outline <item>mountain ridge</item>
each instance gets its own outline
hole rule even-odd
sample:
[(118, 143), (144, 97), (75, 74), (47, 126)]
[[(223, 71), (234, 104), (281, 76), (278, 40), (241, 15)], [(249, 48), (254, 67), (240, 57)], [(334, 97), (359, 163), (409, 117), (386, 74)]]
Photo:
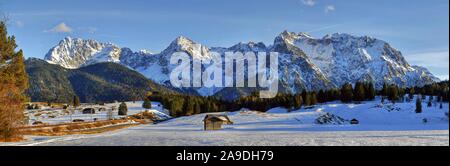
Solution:
[[(194, 58), (203, 59), (210, 59), (209, 52), (218, 52), (223, 56), (225, 52), (231, 51), (252, 52), (280, 52), (279, 59), (280, 89), (282, 93), (298, 93), (304, 90), (315, 90), (337, 88), (348, 82), (353, 83), (360, 81), (374, 82), (377, 89), (381, 88), (384, 83), (393, 84), (406, 87), (421, 86), (439, 81), (440, 80), (425, 68), (410, 65), (399, 51), (386, 42), (369, 36), (355, 36), (344, 33), (336, 33), (319, 38), (315, 38), (306, 33), (299, 33), (284, 31), (275, 38), (273, 45), (267, 45), (261, 42), (241, 42), (230, 47), (208, 47), (183, 36), (178, 37), (170, 43), (168, 47), (159, 53), (151, 53), (144, 51), (134, 52), (130, 49), (125, 47), (121, 48), (111, 43), (102, 43), (89, 40), (66, 38), (48, 52), (44, 60), (69, 68), (77, 68), (101, 62), (115, 62), (129, 67), (139, 72), (157, 83), (167, 86), (171, 86), (169, 79), (169, 73), (176, 66), (169, 64), (169, 55), (175, 52), (184, 52)], [(189, 88), (203, 96), (211, 96), (225, 89), (223, 88)], [(243, 91), (231, 88), (226, 88), (224, 94), (237, 93), (232, 96), (240, 96)]]

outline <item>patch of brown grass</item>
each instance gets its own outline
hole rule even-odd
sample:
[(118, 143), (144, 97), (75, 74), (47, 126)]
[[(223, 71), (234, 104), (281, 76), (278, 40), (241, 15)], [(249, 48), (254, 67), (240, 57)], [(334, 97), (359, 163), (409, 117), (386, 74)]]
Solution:
[(109, 121), (86, 122), (74, 123), (70, 123), (55, 125), (32, 126), (22, 127), (21, 129), (23, 134), (27, 135), (50, 136), (57, 136), (75, 134), (93, 134), (98, 133), (115, 130), (136, 125), (137, 124), (129, 124), (127, 120), (113, 120)]
[(22, 137), (15, 137), (13, 138), (6, 138), (6, 139), (4, 138), (0, 138), (0, 142), (18, 142), (26, 140)]

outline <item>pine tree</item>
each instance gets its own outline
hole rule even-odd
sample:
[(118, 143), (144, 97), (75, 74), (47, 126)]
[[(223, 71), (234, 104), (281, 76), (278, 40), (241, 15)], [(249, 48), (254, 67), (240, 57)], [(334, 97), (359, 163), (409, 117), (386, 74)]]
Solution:
[(295, 109), (299, 109), (301, 108), (303, 103), (303, 99), (301, 95), (298, 94), (294, 96), (294, 107)]
[(152, 106), (151, 101), (147, 98), (145, 98), (144, 101), (143, 106), (141, 106), (147, 110), (152, 108)]
[(388, 87), (386, 83), (384, 83), (381, 91), (381, 96), (388, 96)]
[(311, 103), (309, 104), (314, 105), (316, 105), (318, 101), (317, 99), (317, 95), (316, 92), (312, 92), (311, 95)]
[(414, 98), (415, 90), (413, 86), (409, 91), (408, 98), (409, 96), (409, 100), (413, 100)]
[(432, 105), (433, 97), (431, 96), (429, 96), (429, 100), (427, 104), (427, 107), (432, 107)]
[(422, 103), (421, 98), (418, 97), (416, 101), (416, 107), (415, 112), (418, 113), (422, 113)]
[(354, 96), (354, 100), (357, 101), (364, 101), (365, 99), (365, 91), (363, 83), (359, 82), (358, 81), (355, 85), (354, 94), (353, 92)]
[(325, 103), (327, 101), (325, 93), (323, 90), (319, 90), (319, 91), (317, 95), (317, 101), (320, 103)]
[(443, 109), (443, 105), (441, 101), (439, 108), (442, 109)]
[(390, 87), (389, 85), (388, 94), (388, 98), (391, 102), (395, 103), (394, 102), (398, 101), (399, 97), (398, 99), (398, 90), (397, 86), (393, 85), (391, 85)]
[(14, 36), (8, 36), (6, 26), (4, 22), (0, 21), (0, 136), (6, 140), (21, 136), (18, 130), (18, 126), (22, 124), (24, 116), (23, 114), (24, 108), (24, 104), (28, 99), (25, 94), (25, 91), (28, 87), (28, 77), (25, 70), (24, 59), (22, 50), (16, 51), (17, 47)]
[(343, 85), (341, 89), (341, 97), (340, 97), (342, 102), (347, 103), (351, 102), (353, 99), (353, 92), (352, 85), (349, 83), (347, 83)]
[(304, 100), (304, 105), (307, 106), (311, 106), (311, 95), (308, 93), (306, 93)]
[(80, 106), (80, 100), (78, 96), (74, 96), (73, 101), (72, 103), (75, 108), (79, 106)]
[(127, 115), (128, 110), (127, 106), (125, 102), (122, 102), (119, 106), (118, 115), (124, 116), (122, 115)]
[(367, 92), (368, 100), (374, 100), (376, 95), (376, 91), (374, 87), (374, 84), (372, 83), (368, 83), (368, 90)]

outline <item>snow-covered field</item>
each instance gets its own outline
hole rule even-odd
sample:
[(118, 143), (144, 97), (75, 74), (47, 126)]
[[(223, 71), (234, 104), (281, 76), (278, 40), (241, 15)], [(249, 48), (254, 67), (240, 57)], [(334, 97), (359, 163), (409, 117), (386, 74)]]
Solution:
[[(42, 145), (46, 146), (61, 145), (76, 145), (115, 146), (119, 145), (126, 146), (148, 146), (163, 145), (186, 146), (217, 146), (231, 145), (235, 146), (270, 145), (274, 146), (299, 145), (326, 146), (369, 145), (381, 146), (386, 145), (418, 145), (449, 146), (449, 125), (448, 118), (443, 114), (449, 110), (449, 106), (447, 102), (441, 110), (438, 106), (426, 107), (426, 103), (423, 104), (423, 113), (419, 114), (414, 113), (415, 102), (408, 103), (386, 104), (382, 105), (377, 101), (360, 104), (351, 104), (329, 103), (309, 109), (302, 109), (288, 113), (285, 108), (276, 108), (264, 113), (245, 110), (221, 114), (227, 114), (234, 124), (224, 126), (224, 130), (216, 131), (203, 131), (203, 122), (204, 114), (178, 118), (166, 121), (155, 125), (151, 124), (138, 126), (106, 133), (91, 135), (76, 135), (57, 137), (40, 137), (30, 136), (28, 141), (17, 143), (3, 143), (3, 145)], [(343, 118), (343, 124), (316, 124), (315, 119), (327, 113)], [(351, 125), (345, 120), (358, 119), (361, 124)]]
[[(93, 119), (102, 120), (106, 120), (108, 117), (108, 111), (103, 111), (99, 112), (97, 108), (104, 108), (109, 109), (113, 107), (117, 108), (113, 112), (112, 118), (118, 119), (124, 116), (118, 116), (118, 110), (120, 103), (108, 103), (103, 106), (97, 105), (82, 105), (79, 110), (75, 111), (71, 115), (70, 111), (66, 111), (62, 109), (55, 109), (44, 107), (38, 110), (27, 110), (26, 114), (29, 118), (29, 125), (33, 124), (33, 122), (38, 121), (48, 124), (52, 124), (69, 123), (75, 119), (79, 119), (83, 120), (87, 122), (95, 120)], [(128, 110), (128, 115), (132, 115), (146, 111), (142, 107), (143, 101), (137, 101), (135, 102), (126, 102)], [(149, 112), (153, 112), (161, 117), (167, 118), (169, 114), (167, 110), (163, 109), (161, 104), (158, 102), (152, 102), (152, 109), (149, 110)], [(96, 114), (83, 114), (81, 110), (83, 108), (96, 108)]]

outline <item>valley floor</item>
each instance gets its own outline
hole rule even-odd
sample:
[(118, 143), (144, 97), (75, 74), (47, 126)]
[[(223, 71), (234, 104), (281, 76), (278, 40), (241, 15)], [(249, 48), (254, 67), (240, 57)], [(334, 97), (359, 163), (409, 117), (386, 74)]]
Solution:
[[(360, 104), (352, 104), (330, 103), (320, 105), (307, 109), (302, 109), (290, 112), (283, 108), (274, 108), (266, 113), (244, 110), (220, 114), (227, 114), (234, 123), (233, 125), (225, 125), (223, 130), (217, 131), (204, 131), (202, 121), (206, 114), (202, 114), (172, 119), (158, 124), (142, 125), (105, 133), (90, 135), (73, 135), (57, 137), (28, 136), (28, 141), (15, 143), (2, 143), (1, 145), (48, 146), (83, 146), (87, 145), (100, 146), (223, 146), (342, 146), (362, 146), (366, 145), (383, 146), (391, 145), (396, 146), (449, 146), (449, 123), (445, 113), (450, 109), (447, 102), (441, 110), (436, 106), (423, 108), (423, 113), (417, 115), (414, 111), (415, 106), (414, 102), (391, 104), (381, 104), (377, 101)], [(345, 120), (340, 123), (316, 124), (315, 119), (326, 114), (330, 114)], [(358, 119), (361, 123), (357, 125), (348, 124), (350, 119)]]
[(10, 144), (10, 145), (31, 146), (449, 146), (449, 130), (399, 131), (316, 131), (304, 132), (270, 131), (250, 132), (242, 131), (223, 131), (207, 132), (195, 130), (183, 129), (176, 129), (168, 127), (161, 127), (149, 125), (145, 125), (104, 134), (92, 135), (78, 135), (59, 137), (30, 137), (33, 141)]

